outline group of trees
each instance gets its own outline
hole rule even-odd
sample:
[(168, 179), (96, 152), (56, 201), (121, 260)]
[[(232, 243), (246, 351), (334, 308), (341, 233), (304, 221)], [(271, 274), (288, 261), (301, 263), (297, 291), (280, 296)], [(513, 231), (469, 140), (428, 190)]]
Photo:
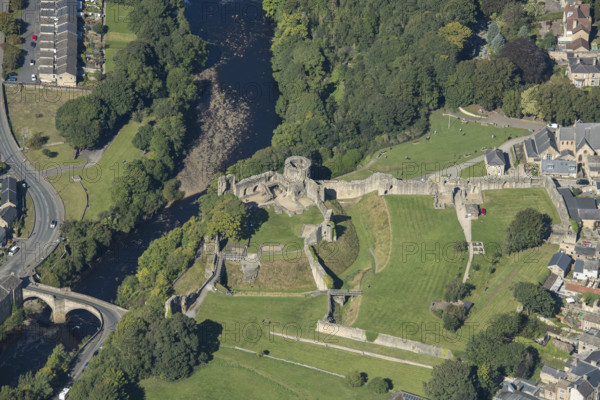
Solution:
[(0, 400), (16, 400), (45, 399), (50, 397), (56, 388), (66, 381), (68, 371), (68, 367), (73, 354), (66, 352), (63, 345), (59, 344), (54, 349), (52, 353), (49, 357), (44, 367), (34, 374), (30, 372), (20, 376), (17, 387), (3, 386), (0, 390)]
[(506, 246), (508, 254), (539, 246), (550, 236), (551, 230), (551, 218), (547, 215), (539, 212), (531, 208), (527, 208), (518, 212), (507, 229)]
[(108, 338), (99, 354), (91, 361), (83, 377), (74, 384), (69, 395), (70, 400), (104, 399), (125, 400), (139, 395), (141, 390), (136, 384), (139, 380), (152, 376), (156, 376), (168, 381), (172, 381), (189, 376), (196, 365), (207, 363), (212, 353), (218, 349), (219, 344), (217, 338), (221, 331), (220, 325), (208, 320), (200, 324), (178, 312), (168, 319), (163, 316), (164, 308), (162, 299), (156, 298), (140, 307), (133, 308), (122, 318), (116, 330)]
[(355, 370), (350, 372), (346, 375), (345, 380), (346, 384), (351, 387), (360, 387), (364, 385), (368, 380), (368, 388), (372, 390), (374, 393), (381, 394), (387, 393), (393, 386), (391, 380), (384, 378), (380, 377), (376, 377), (369, 379), (366, 373), (362, 373)]
[[(22, 39), (20, 35), (21, 27), (19, 23), (12, 12), (0, 11), (0, 31), (6, 36), (6, 42), (2, 44), (3, 56), (2, 66), (5, 77), (9, 73), (17, 69), (23, 62), (23, 53), (20, 46), (22, 43)], [(10, 1), (10, 8), (12, 11), (22, 9), (23, 5), (21, 1)]]
[(518, 282), (513, 288), (513, 294), (516, 300), (520, 302), (523, 306), (524, 311), (528, 314), (534, 313), (538, 313), (546, 317), (554, 316), (560, 309), (561, 303), (560, 299), (553, 296), (551, 292), (546, 289), (541, 285), (528, 282)]
[(535, 318), (517, 312), (496, 315), (491, 321), (489, 327), (472, 336), (466, 348), (466, 353), (463, 360), (449, 361), (434, 367), (430, 381), (424, 384), (424, 388), (427, 395), (434, 400), (491, 399), (497, 390), (504, 375), (517, 376), (527, 378), (532, 375), (539, 361), (539, 356), (536, 349), (530, 346), (526, 346), (514, 340), (516, 336), (535, 338), (546, 333), (548, 327)]

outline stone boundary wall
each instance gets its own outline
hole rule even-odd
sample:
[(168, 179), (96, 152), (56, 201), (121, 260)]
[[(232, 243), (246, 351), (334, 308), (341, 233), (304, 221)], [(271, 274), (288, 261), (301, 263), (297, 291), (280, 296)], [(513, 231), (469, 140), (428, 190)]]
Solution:
[[(444, 351), (443, 348), (393, 336), (380, 333), (377, 338), (373, 343), (382, 346), (404, 350), (419, 354), (423, 354), (441, 358), (449, 359), (453, 356), (450, 350)], [(319, 320), (315, 331), (332, 336), (337, 336), (349, 339), (363, 342), (367, 342), (366, 331), (362, 329), (335, 324)]]
[(304, 251), (310, 265), (314, 280), (318, 290), (328, 290), (327, 285), (324, 278), (327, 274), (324, 269), (318, 261), (314, 257), (308, 246), (305, 243), (304, 247)]

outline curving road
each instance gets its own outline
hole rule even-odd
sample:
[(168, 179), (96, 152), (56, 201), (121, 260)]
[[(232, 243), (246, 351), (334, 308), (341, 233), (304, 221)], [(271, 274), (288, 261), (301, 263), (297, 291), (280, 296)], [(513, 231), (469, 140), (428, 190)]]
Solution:
[[(4, 90), (4, 85), (0, 84), (0, 137), (0, 157), (10, 168), (6, 175), (15, 177), (19, 181), (24, 181), (34, 204), (35, 221), (33, 230), (29, 238), (18, 241), (19, 252), (0, 267), (0, 277), (13, 273), (20, 277), (33, 275), (35, 267), (56, 248), (60, 234), (59, 227), (64, 220), (65, 213), (63, 204), (57, 192), (29, 162), (23, 154), (12, 134), (7, 117)], [(57, 220), (59, 224), (55, 229), (50, 228), (51, 220)]]

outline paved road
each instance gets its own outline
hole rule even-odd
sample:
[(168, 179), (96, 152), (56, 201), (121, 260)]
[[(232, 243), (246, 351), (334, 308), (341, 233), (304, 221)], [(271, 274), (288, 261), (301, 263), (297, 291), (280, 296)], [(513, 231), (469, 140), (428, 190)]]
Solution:
[(21, 181), (26, 181), (27, 190), (33, 200), (35, 211), (35, 222), (32, 234), (28, 239), (19, 241), (18, 244), (21, 250), (5, 264), (0, 267), (0, 277), (13, 273), (20, 277), (32, 275), (36, 266), (53, 251), (58, 242), (59, 234), (59, 227), (54, 229), (50, 228), (50, 220), (57, 220), (59, 224), (63, 222), (65, 214), (64, 207), (58, 193), (26, 159), (17, 144), (13, 136), (8, 123), (4, 101), (4, 87), (0, 83), (0, 158), (9, 165), (8, 175), (12, 176)]

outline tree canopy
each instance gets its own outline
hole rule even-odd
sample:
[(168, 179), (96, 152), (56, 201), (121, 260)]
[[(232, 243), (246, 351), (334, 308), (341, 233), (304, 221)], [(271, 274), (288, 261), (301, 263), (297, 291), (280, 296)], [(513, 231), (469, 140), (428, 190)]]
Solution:
[(507, 229), (506, 246), (508, 253), (518, 252), (529, 248), (536, 247), (542, 244), (544, 240), (548, 238), (551, 232), (551, 220), (549, 216), (531, 208), (528, 208), (523, 210), (519, 211)]

